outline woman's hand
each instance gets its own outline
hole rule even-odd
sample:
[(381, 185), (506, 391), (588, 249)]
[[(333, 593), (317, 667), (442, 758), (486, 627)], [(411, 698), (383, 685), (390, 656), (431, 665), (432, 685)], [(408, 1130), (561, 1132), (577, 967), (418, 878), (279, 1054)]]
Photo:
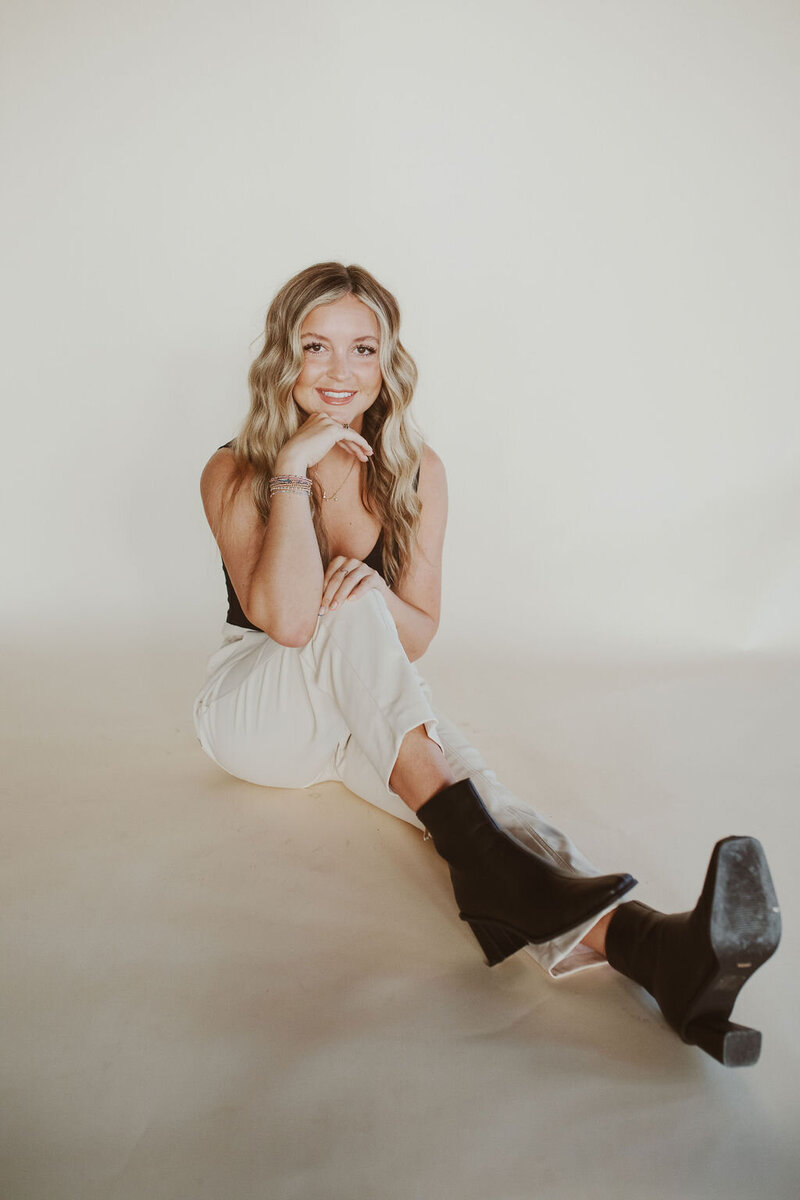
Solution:
[[(336, 445), (362, 462), (367, 462), (374, 450), (358, 432), (344, 426), (328, 414), (316, 412), (310, 415), (284, 444), (276, 458), (276, 466), (297, 465), (305, 469), (315, 465)], [(276, 470), (276, 473), (297, 473), (288, 471)]]
[(332, 558), (325, 573), (319, 616), (329, 609), (337, 609), (344, 601), (355, 599), (374, 589), (389, 592), (388, 584), (380, 574), (360, 560), (339, 555)]

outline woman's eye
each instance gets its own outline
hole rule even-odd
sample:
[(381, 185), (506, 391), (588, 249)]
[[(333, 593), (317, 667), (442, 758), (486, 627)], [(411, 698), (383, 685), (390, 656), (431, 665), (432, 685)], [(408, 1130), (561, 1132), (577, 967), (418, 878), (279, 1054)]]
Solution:
[[(366, 350), (368, 354), (358, 354), (359, 357), (365, 357), (373, 355), (376, 353), (375, 348), (366, 344), (360, 344), (356, 346), (357, 351)], [(310, 350), (315, 353), (320, 349), (324, 348), (321, 343), (317, 342), (309, 343), (303, 346), (303, 350)]]

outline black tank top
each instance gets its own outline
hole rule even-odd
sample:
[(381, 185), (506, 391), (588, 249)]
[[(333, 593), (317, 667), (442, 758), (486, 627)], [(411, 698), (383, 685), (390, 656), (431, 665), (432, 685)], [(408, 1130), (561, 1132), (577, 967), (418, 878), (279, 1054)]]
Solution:
[[(244, 613), (231, 581), (223, 560), (221, 559), (226, 586), (228, 600), (227, 623), (237, 626), (262, 632), (259, 627), (250, 622)], [(382, 529), (375, 544), (367, 557), (363, 560), (366, 565), (380, 573), (382, 569), (383, 530)], [(419, 468), (414, 481), (414, 487), (417, 491), (419, 476)], [(233, 442), (231, 441), (218, 448), (230, 448)]]

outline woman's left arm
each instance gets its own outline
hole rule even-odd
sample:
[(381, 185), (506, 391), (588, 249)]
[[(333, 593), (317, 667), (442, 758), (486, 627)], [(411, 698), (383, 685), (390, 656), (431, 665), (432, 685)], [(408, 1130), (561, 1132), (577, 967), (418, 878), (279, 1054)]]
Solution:
[(448, 494), (446, 472), (442, 461), (432, 448), (426, 445), (423, 451), (418, 486), (418, 493), (422, 507), (416, 543), (409, 566), (401, 585), (396, 591), (387, 589), (384, 593), (388, 609), (394, 618), (400, 639), (409, 660), (413, 662), (425, 653), (439, 626), (441, 603), (442, 556), (448, 511)]
[(438, 623), (432, 616), (404, 600), (389, 588), (382, 592), (388, 608), (395, 622), (399, 638), (408, 659), (413, 663), (424, 654), (437, 629)]

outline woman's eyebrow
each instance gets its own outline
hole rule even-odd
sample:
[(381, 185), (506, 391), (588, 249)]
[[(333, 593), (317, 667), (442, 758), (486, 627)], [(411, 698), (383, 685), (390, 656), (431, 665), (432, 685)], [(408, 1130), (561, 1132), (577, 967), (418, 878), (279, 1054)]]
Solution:
[[(301, 335), (304, 337), (315, 337), (321, 340), (327, 341), (331, 340), (324, 335), (321, 335), (312, 331), (309, 331)], [(353, 341), (363, 341), (368, 340), (379, 341), (374, 335), (362, 335), (362, 336), (354, 338)]]

